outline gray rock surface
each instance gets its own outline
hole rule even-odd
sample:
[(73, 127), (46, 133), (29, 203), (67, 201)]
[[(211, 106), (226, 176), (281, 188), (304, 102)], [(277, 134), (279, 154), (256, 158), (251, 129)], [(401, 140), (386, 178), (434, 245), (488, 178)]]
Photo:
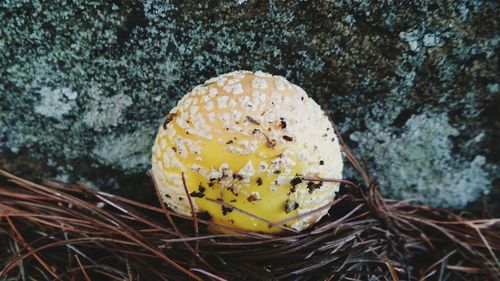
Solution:
[(147, 178), (150, 148), (158, 125), (177, 99), (196, 85), (215, 75), (238, 69), (261, 70), (282, 75), (301, 86), (331, 114), (351, 146), (366, 159), (371, 173), (380, 180), (384, 194), (397, 198), (412, 198), (428, 204), (450, 207), (462, 207), (483, 197), (499, 199), (500, 135), (500, 120), (495, 116), (500, 107), (498, 50), (500, 45), (498, 14), (500, 5), (494, 1), (418, 1), (412, 4), (390, 1), (289, 1), (285, 2), (251, 1), (208, 1), (202, 4), (189, 1), (179, 4), (149, 0), (139, 3), (132, 1), (63, 1), (51, 4), (39, 1), (6, 0), (0, 3), (0, 167), (24, 176), (84, 182), (92, 186), (140, 196), (149, 185)]

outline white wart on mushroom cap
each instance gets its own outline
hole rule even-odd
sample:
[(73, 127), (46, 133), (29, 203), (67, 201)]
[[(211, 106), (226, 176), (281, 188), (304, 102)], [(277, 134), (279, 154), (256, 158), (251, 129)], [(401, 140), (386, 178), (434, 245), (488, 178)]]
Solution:
[[(210, 79), (184, 96), (171, 111), (159, 129), (152, 151), (152, 173), (164, 200), (171, 209), (182, 214), (191, 215), (191, 208), (182, 183), (182, 172), (185, 177), (190, 196), (196, 212), (220, 224), (245, 230), (269, 233), (280, 232), (281, 228), (269, 226), (267, 221), (276, 222), (317, 209), (330, 203), (339, 187), (338, 183), (306, 180), (302, 178), (332, 178), (341, 179), (343, 166), (339, 143), (329, 120), (318, 104), (306, 95), (304, 90), (281, 77), (261, 72), (236, 71)], [(326, 213), (326, 209), (320, 212), (287, 222), (287, 226), (300, 231), (317, 221)], [(238, 208), (254, 215), (243, 214)]]

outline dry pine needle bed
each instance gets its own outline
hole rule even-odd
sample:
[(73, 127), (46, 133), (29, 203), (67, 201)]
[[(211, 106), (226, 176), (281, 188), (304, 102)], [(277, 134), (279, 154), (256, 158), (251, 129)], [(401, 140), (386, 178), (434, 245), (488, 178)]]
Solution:
[(343, 150), (361, 178), (358, 182), (344, 181), (340, 193), (331, 205), (330, 214), (312, 228), (300, 233), (288, 232), (280, 236), (240, 232), (240, 237), (210, 233), (206, 229), (212, 222), (201, 216), (182, 216), (168, 210), (159, 199), (158, 206), (151, 206), (129, 199), (91, 189), (81, 184), (72, 184), (50, 181), (37, 184), (0, 170), (0, 246), (3, 253), (0, 257), (0, 280), (411, 280), (500, 280), (500, 264), (497, 257), (500, 249), (500, 219), (486, 219), (461, 216), (453, 212), (382, 198), (376, 185), (344, 144)]

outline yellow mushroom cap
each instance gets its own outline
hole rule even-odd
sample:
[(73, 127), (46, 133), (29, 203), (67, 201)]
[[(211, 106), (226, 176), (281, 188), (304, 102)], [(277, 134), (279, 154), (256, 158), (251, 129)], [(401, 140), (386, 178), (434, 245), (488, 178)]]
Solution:
[[(329, 120), (318, 104), (307, 95), (300, 87), (289, 82), (285, 78), (261, 72), (235, 71), (208, 80), (185, 95), (171, 111), (159, 129), (152, 151), (152, 173), (163, 199), (172, 210), (185, 215), (191, 215), (191, 208), (182, 181), (183, 172), (194, 210), (209, 216), (216, 223), (244, 230), (267, 233), (275, 233), (283, 230), (277, 226), (270, 227), (268, 222), (277, 222), (318, 209), (330, 203), (338, 190), (339, 184), (334, 182), (309, 181), (304, 178), (330, 178), (341, 179), (343, 164), (339, 143)], [(299, 231), (309, 227), (329, 211), (325, 209), (287, 222), (286, 226)], [(219, 227), (216, 231), (225, 231)]]

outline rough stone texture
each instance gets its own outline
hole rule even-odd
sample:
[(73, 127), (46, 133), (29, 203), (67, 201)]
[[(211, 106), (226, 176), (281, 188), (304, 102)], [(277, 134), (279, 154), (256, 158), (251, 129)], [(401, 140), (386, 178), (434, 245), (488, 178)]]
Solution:
[(302, 87), (331, 113), (350, 145), (367, 160), (371, 173), (379, 179), (386, 194), (398, 198), (415, 198), (426, 203), (443, 206), (464, 206), (489, 193), (498, 199), (500, 156), (500, 119), (494, 117), (500, 107), (498, 50), (500, 45), (498, 14), (500, 6), (494, 1), (421, 1), (411, 4), (395, 1), (316, 1), (312, 3), (300, 1), (273, 2), (263, 1), (209, 1), (202, 3), (169, 4), (164, 1), (114, 1), (61, 1), (57, 3), (7, 0), (0, 2), (0, 166), (24, 176), (54, 178), (73, 181), (77, 180), (105, 189), (121, 187), (121, 191), (137, 194), (145, 185), (151, 145), (158, 125), (177, 99), (195, 85), (212, 76), (237, 69), (261, 70), (282, 75)]

